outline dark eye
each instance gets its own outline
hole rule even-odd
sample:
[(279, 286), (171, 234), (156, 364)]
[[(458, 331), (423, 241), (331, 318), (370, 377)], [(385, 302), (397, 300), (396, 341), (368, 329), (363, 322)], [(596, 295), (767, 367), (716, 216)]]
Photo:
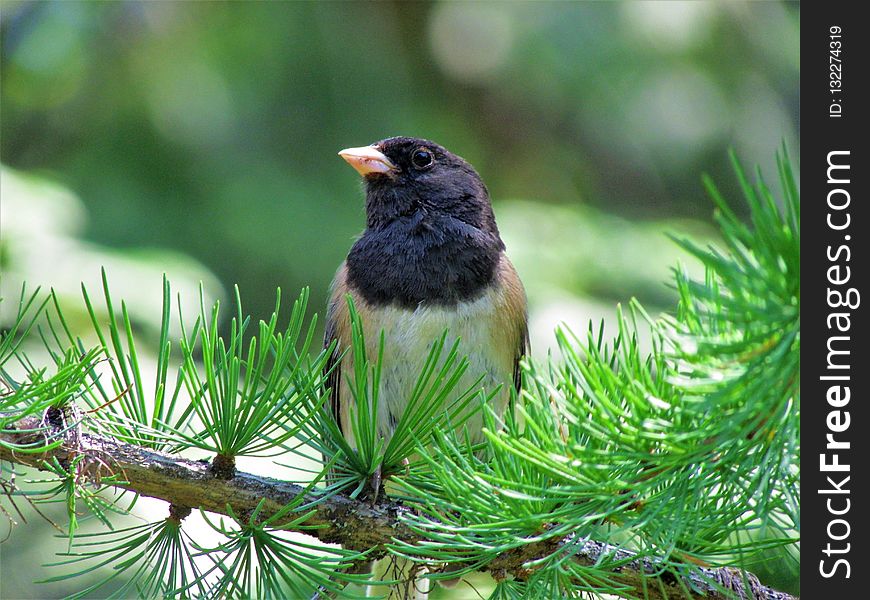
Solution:
[(434, 161), (434, 157), (431, 151), (424, 148), (418, 148), (411, 154), (411, 161), (414, 167), (418, 169), (423, 169), (431, 166)]

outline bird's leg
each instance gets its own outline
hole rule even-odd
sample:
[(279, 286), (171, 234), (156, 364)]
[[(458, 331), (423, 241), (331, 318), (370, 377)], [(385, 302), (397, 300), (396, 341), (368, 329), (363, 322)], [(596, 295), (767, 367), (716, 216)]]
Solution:
[(382, 463), (379, 463), (369, 481), (369, 485), (372, 492), (371, 504), (373, 505), (377, 502), (382, 482)]
[[(378, 500), (383, 481), (382, 464), (379, 464), (369, 479), (369, 487), (372, 493), (371, 504), (374, 505)], [(407, 477), (410, 473), (410, 460), (406, 457), (401, 462), (405, 468), (405, 474)]]

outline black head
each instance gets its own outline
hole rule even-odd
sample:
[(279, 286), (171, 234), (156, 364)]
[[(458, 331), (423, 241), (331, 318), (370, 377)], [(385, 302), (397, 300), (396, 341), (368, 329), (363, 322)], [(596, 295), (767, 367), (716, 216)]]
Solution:
[(423, 303), (451, 305), (479, 297), (493, 281), (504, 246), (497, 229), (487, 189), (474, 169), (464, 160), (432, 141), (406, 137), (392, 137), (368, 146), (344, 150), (338, 153), (364, 177), (366, 191), (367, 229), (355, 243), (347, 257), (348, 284), (371, 304), (394, 304), (413, 309)]
[(396, 219), (420, 213), (436, 221), (440, 218), (453, 218), (486, 232), (498, 235), (487, 189), (478, 174), (468, 162), (434, 142), (420, 138), (392, 137), (361, 148), (350, 148), (339, 153), (365, 178), (367, 222), (369, 228), (384, 227)]

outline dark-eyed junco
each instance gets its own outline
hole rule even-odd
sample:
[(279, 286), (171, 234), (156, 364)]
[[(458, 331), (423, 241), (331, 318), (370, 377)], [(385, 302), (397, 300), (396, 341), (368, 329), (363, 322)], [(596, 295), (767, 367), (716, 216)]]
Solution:
[[(327, 315), (325, 344), (337, 339), (336, 356), (351, 345), (351, 324), (345, 295), (350, 294), (361, 318), (369, 357), (375, 358), (381, 330), (385, 337), (380, 384), (377, 423), (379, 435), (391, 438), (434, 340), (448, 329), (448, 345), (460, 338), (459, 352), (469, 358), (469, 366), (455, 390), (467, 390), (483, 374), (482, 388), (489, 390), (502, 386), (491, 402), (499, 415), (510, 400), (510, 386), (520, 386), (519, 360), (528, 350), (527, 309), (524, 288), (507, 256), (497, 228), (487, 188), (470, 164), (432, 141), (407, 137), (392, 137), (368, 146), (344, 149), (338, 154), (364, 177), (366, 196), (366, 229), (353, 246), (333, 281)], [(349, 352), (338, 369), (333, 369), (328, 384), (332, 391), (332, 409), (345, 437), (353, 444), (350, 409), (354, 399), (347, 382), (354, 369)], [(482, 414), (465, 424), (473, 439), (480, 437)], [(390, 592), (390, 597), (426, 597), (420, 586), (412, 596)]]
[[(350, 320), (345, 295), (350, 293), (362, 320), (370, 357), (374, 357), (381, 329), (385, 333), (378, 420), (379, 433), (389, 439), (429, 351), (430, 344), (448, 328), (448, 344), (461, 337), (460, 352), (468, 356), (470, 365), (456, 390), (468, 389), (481, 374), (486, 375), (482, 384), (487, 390), (502, 385), (501, 393), (493, 399), (497, 413), (504, 409), (509, 398), (511, 385), (520, 386), (518, 361), (528, 350), (527, 309), (524, 288), (507, 255), (498, 231), (486, 186), (469, 163), (429, 140), (395, 136), (365, 147), (343, 149), (339, 154), (364, 177), (366, 196), (366, 229), (353, 246), (333, 281), (327, 314), (326, 344), (336, 338), (340, 352), (351, 344)], [(354, 400), (346, 382), (353, 369), (349, 355), (332, 377), (333, 410), (345, 436), (352, 437), (348, 408)], [(481, 428), (481, 418), (466, 425), (473, 434)]]

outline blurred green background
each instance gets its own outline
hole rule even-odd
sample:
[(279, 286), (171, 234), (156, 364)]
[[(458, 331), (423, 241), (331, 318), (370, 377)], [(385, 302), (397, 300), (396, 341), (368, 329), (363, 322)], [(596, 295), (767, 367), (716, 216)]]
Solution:
[[(432, 138), (470, 161), (488, 184), (504, 239), (529, 292), (534, 355), (545, 357), (554, 326), (563, 320), (580, 332), (590, 319), (611, 318), (617, 304), (636, 296), (654, 312), (671, 308), (674, 297), (664, 282), (681, 255), (665, 231), (710, 238), (712, 206), (700, 187), (700, 173), (710, 173), (728, 197), (737, 198), (726, 150), (732, 147), (746, 165), (758, 164), (775, 184), (774, 152), (784, 140), (799, 157), (799, 4), (774, 2), (476, 3), (143, 2), (1, 2), (0, 7), (0, 159), (3, 163), (0, 214), (0, 327), (7, 321), (21, 284), (53, 286), (76, 307), (80, 280), (96, 289), (100, 266), (107, 266), (116, 296), (127, 298), (146, 335), (159, 318), (160, 276), (167, 271), (176, 289), (191, 295), (202, 280), (210, 297), (225, 297), (237, 282), (248, 312), (260, 318), (272, 310), (276, 286), (293, 295), (306, 284), (320, 313), (333, 272), (363, 226), (362, 188), (356, 175), (335, 152), (397, 134)], [(22, 526), (0, 548), (3, 598), (62, 596), (63, 586), (29, 586), (50, 554), (28, 534)], [(765, 578), (775, 586), (795, 588), (796, 575), (772, 572)]]

